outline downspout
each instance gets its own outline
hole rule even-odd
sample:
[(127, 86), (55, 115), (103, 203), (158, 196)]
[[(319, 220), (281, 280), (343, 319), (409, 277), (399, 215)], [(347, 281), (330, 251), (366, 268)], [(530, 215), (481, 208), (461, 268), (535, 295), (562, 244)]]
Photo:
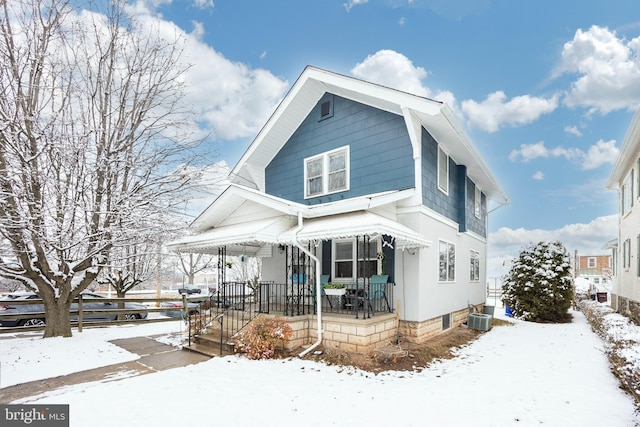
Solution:
[(294, 245), (304, 252), (308, 256), (313, 260), (316, 265), (315, 271), (316, 273), (315, 283), (316, 289), (317, 334), (317, 341), (298, 355), (301, 358), (310, 352), (322, 343), (322, 326), (321, 303), (321, 292), (322, 292), (320, 280), (321, 273), (320, 268), (320, 260), (314, 255), (297, 240), (297, 234), (303, 227), (303, 223), (302, 212), (298, 211), (298, 225), (293, 233), (293, 237)]

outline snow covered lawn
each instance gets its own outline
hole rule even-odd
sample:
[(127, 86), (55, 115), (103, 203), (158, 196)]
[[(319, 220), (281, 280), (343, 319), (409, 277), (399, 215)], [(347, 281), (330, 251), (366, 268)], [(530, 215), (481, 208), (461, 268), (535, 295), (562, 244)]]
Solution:
[[(611, 373), (602, 342), (591, 330), (583, 314), (575, 311), (573, 323), (557, 325), (516, 322), (514, 326), (496, 327), (465, 348), (460, 349), (456, 358), (436, 363), (421, 372), (391, 372), (375, 375), (362, 371), (297, 359), (253, 361), (237, 356), (218, 358), (195, 365), (112, 382), (76, 385), (14, 403), (57, 403), (70, 405), (71, 426), (100, 426), (126, 425), (171, 426), (187, 421), (209, 425), (270, 426), (304, 425), (309, 426), (345, 425), (390, 426), (462, 425), (487, 426), (639, 426), (640, 418), (634, 411), (633, 400), (619, 388), (619, 381)], [(70, 346), (85, 359), (83, 370), (93, 361), (97, 367), (121, 358), (128, 361), (134, 356), (120, 353), (102, 342), (115, 338), (116, 332), (101, 330), (86, 331), (71, 338), (58, 340), (24, 339), (2, 340), (1, 369), (12, 371), (1, 381), (16, 382), (19, 378), (36, 377), (35, 371), (50, 376), (77, 369), (77, 358), (63, 355)], [(139, 327), (142, 335), (154, 334)]]

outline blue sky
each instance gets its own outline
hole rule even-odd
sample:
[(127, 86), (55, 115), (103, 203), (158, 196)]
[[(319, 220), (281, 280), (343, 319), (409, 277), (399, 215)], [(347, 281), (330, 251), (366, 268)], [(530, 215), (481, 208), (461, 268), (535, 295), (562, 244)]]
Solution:
[(192, 105), (197, 109), (202, 128), (213, 132), (209, 142), (220, 154), (210, 162), (223, 160), (233, 166), (307, 64), (442, 100), (450, 105), (511, 199), (511, 204), (490, 214), (490, 247), (489, 276), (499, 275), (504, 260), (516, 255), (526, 243), (559, 238), (571, 252), (577, 249), (583, 254), (607, 253), (601, 246), (617, 236), (616, 191), (606, 190), (606, 181), (633, 115), (640, 102), (640, 17), (637, 1), (421, 0), (214, 0), (149, 0), (135, 3), (138, 13), (182, 33), (187, 38), (186, 57), (193, 65), (188, 78)]

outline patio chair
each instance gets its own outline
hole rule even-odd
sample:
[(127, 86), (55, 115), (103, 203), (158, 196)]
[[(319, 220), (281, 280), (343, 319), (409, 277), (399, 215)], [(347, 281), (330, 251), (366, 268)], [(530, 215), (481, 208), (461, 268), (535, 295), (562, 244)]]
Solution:
[(386, 294), (386, 288), (389, 275), (373, 275), (370, 280), (369, 289), (369, 298), (372, 300), (377, 300), (381, 302), (384, 300), (386, 304), (387, 309), (390, 313), (392, 311), (388, 300)]

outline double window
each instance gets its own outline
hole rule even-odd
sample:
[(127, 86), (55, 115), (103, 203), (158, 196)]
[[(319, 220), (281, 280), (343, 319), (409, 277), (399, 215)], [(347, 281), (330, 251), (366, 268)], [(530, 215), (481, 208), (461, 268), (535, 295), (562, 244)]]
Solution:
[(358, 239), (358, 246), (356, 251), (356, 239), (350, 239), (348, 240), (338, 240), (333, 242), (334, 265), (332, 277), (336, 279), (352, 279), (356, 277), (355, 272), (354, 265), (357, 265), (357, 277), (370, 277), (379, 273), (379, 259), (377, 255), (379, 251), (378, 244), (378, 240), (371, 240), (367, 242)]
[(444, 282), (451, 282), (455, 281), (455, 244), (443, 241), (439, 241), (439, 281)]
[(304, 162), (305, 166), (304, 170), (305, 174), (305, 198), (315, 197), (338, 192), (348, 190), (349, 186), (349, 147), (347, 146), (338, 149), (323, 153), (314, 157), (306, 158)]

